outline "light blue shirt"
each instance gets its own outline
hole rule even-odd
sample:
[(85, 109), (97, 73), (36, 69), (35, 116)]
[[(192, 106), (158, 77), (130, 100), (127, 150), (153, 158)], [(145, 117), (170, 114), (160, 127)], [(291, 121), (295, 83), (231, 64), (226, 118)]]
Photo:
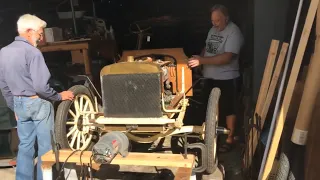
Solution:
[(17, 36), (14, 41), (10, 44), (2, 48), (0, 52), (0, 87), (2, 94), (6, 100), (8, 107), (12, 110), (14, 110), (13, 105), (13, 96), (32, 96), (37, 95), (44, 99), (55, 101), (61, 101), (61, 95), (51, 88), (48, 82), (51, 76), (42, 54), (40, 50), (32, 45), (25, 39), (19, 36)]

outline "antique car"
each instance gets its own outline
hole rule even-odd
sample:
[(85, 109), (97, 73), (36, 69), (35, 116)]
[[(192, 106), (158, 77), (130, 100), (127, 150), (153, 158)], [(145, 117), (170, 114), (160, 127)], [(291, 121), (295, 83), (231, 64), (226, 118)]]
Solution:
[(70, 148), (73, 150), (89, 150), (99, 139), (105, 132), (118, 131), (124, 132), (130, 140), (139, 143), (151, 143), (161, 138), (169, 136), (179, 136), (185, 138), (185, 143), (188, 136), (195, 136), (200, 140), (196, 143), (190, 144), (184, 143), (184, 154), (188, 153), (187, 149), (192, 149), (197, 148), (201, 149), (201, 164), (194, 168), (194, 172), (202, 172), (213, 173), (217, 166), (216, 150), (217, 132), (227, 133), (226, 129), (218, 127), (218, 104), (220, 95), (220, 91), (217, 87), (213, 89), (208, 100), (208, 105), (205, 122), (200, 126), (184, 125), (184, 119), (187, 107), (189, 103), (189, 98), (193, 96), (192, 72), (186, 63), (188, 59), (181, 48), (174, 48), (170, 49), (152, 49), (144, 50), (124, 51), (121, 60), (117, 63), (105, 66), (100, 72), (101, 84), (101, 94), (92, 86), (90, 82), (86, 85), (77, 85), (68, 89), (74, 92), (75, 97), (73, 101), (65, 101), (61, 102), (57, 110), (55, 123), (56, 139), (62, 148)]

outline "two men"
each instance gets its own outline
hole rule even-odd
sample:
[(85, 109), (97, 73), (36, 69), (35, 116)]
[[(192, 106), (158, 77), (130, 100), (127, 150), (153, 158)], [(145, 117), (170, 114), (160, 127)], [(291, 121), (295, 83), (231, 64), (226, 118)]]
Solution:
[(2, 93), (6, 100), (8, 107), (16, 113), (18, 137), (20, 141), (17, 159), (16, 180), (34, 180), (34, 161), (35, 151), (34, 147), (36, 139), (38, 144), (38, 152), (37, 175), (38, 180), (42, 180), (41, 161), (41, 156), (51, 149), (51, 134), (54, 124), (54, 112), (52, 104), (50, 101), (73, 100), (74, 96), (72, 92), (66, 91), (58, 93), (49, 86), (48, 81), (51, 75), (45, 63), (43, 55), (36, 47), (39, 41), (43, 40), (43, 30), (46, 26), (46, 22), (35, 16), (29, 14), (25, 14), (18, 19), (17, 24), (17, 29), (19, 34), (12, 43), (7, 46), (2, 48), (0, 52), (0, 88)]
[(189, 67), (196, 67), (203, 64), (203, 77), (213, 79), (209, 80), (205, 83), (206, 96), (208, 97), (212, 88), (217, 87), (221, 89), (221, 95), (219, 103), (220, 116), (226, 117), (227, 128), (231, 131), (226, 141), (226, 143), (221, 146), (220, 151), (225, 152), (231, 149), (234, 139), (234, 135), (236, 119), (236, 90), (237, 92), (236, 82), (240, 75), (239, 72), (239, 62), (238, 62), (240, 50), (244, 40), (241, 31), (234, 23), (229, 20), (229, 16), (227, 8), (222, 5), (216, 5), (211, 10), (211, 20), (213, 25), (208, 34), (206, 41), (206, 45), (200, 56), (194, 56), (189, 59)]

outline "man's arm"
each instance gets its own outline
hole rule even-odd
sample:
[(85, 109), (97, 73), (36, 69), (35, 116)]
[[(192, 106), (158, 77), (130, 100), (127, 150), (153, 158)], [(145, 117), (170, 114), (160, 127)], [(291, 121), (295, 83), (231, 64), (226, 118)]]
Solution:
[(5, 80), (2, 69), (0, 67), (0, 86), (1, 92), (6, 101), (8, 107), (13, 111), (14, 111), (13, 95), (12, 95), (11, 91), (8, 86)]
[(45, 62), (42, 54), (39, 51), (34, 57), (31, 61), (30, 64), (30, 70), (31, 78), (33, 82), (33, 86), (37, 94), (44, 98), (46, 98), (53, 101), (61, 101), (62, 99), (60, 94), (56, 92), (53, 88), (51, 88), (48, 82), (49, 79), (51, 75)]
[(233, 56), (238, 56), (239, 53), (243, 43), (243, 38), (241, 33), (240, 30), (236, 29), (232, 34), (230, 34), (225, 44), (225, 53), (224, 53), (209, 57), (203, 57), (199, 59), (200, 63), (201, 64), (205, 64), (222, 65), (230, 63), (232, 60)]

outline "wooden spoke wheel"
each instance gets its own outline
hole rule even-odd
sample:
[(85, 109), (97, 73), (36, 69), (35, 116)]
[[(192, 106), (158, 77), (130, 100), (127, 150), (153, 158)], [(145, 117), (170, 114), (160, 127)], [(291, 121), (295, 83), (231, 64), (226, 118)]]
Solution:
[(96, 130), (95, 127), (89, 125), (89, 120), (95, 118), (94, 112), (95, 112), (94, 104), (92, 100), (93, 99), (91, 94), (87, 87), (81, 85), (77, 85), (70, 88), (69, 90), (73, 92), (75, 96), (73, 101), (62, 101), (58, 107), (56, 115), (55, 128), (56, 138), (58, 142), (62, 148), (69, 148), (73, 150), (86, 150), (92, 148), (94, 136), (92, 132)]

